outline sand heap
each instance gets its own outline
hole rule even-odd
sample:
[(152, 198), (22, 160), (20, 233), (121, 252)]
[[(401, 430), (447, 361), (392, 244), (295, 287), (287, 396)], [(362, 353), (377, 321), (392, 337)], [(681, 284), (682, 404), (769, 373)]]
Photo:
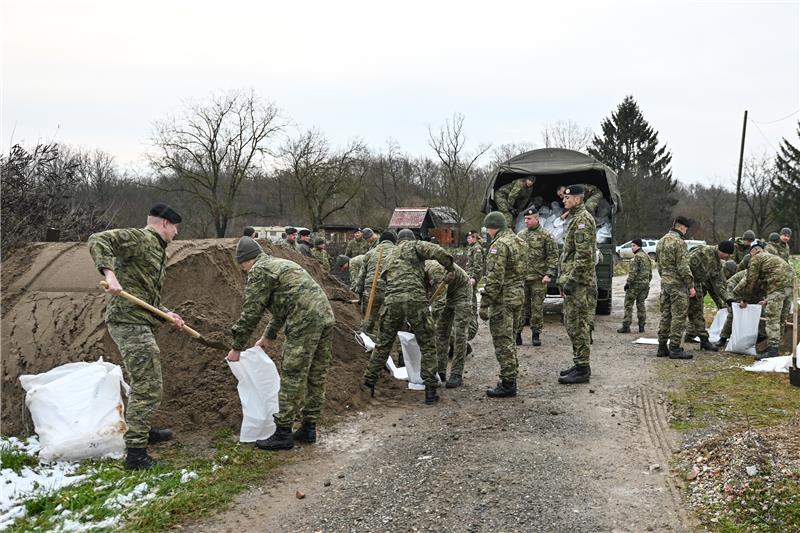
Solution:
[[(85, 243), (40, 243), (16, 253), (2, 264), (2, 433), (7, 434), (29, 433), (33, 430), (24, 403), (24, 392), (18, 382), (19, 375), (41, 373), (68, 362), (96, 360), (100, 356), (113, 363), (122, 364), (117, 349), (107, 332), (104, 322), (105, 296), (97, 286), (101, 278), (94, 268)], [(237, 429), (242, 417), (235, 381), (224, 359), (226, 354), (193, 342), (185, 335), (165, 326), (156, 329), (165, 383), (163, 403), (155, 421), (155, 425), (206, 432), (222, 428)], [(163, 297), (165, 305), (178, 313), (194, 328), (211, 338), (229, 340), (229, 327), (240, 313), (245, 278), (232, 257), (236, 239), (175, 241), (168, 248), (168, 265)], [(333, 359), (327, 382), (326, 416), (340, 415), (359, 408), (370, 400), (359, 386), (366, 359), (364, 352), (355, 342), (352, 331), (358, 328), (359, 320), (357, 305), (347, 302), (355, 296), (335, 279), (318, 268), (316, 263), (290, 250), (261, 242), (268, 253), (298, 262), (322, 285), (331, 301), (337, 321), (333, 344)], [(266, 318), (253, 337), (253, 343), (266, 324)], [(270, 354), (280, 367), (280, 354)]]

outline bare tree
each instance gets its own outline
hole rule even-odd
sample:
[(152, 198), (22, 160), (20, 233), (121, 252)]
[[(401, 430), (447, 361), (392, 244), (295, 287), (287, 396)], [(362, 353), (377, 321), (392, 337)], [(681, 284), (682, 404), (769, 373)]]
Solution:
[(518, 143), (507, 143), (494, 147), (492, 151), (492, 160), (489, 166), (493, 169), (512, 158), (532, 150), (536, 147), (535, 143), (529, 142), (520, 142)]
[(441, 184), (441, 195), (447, 206), (455, 211), (460, 228), (460, 222), (471, 205), (475, 203), (475, 198), (477, 186), (476, 173), (478, 159), (490, 149), (490, 145), (484, 143), (470, 153), (465, 150), (466, 138), (464, 131), (465, 116), (456, 112), (451, 119), (446, 119), (444, 125), (435, 132), (429, 127), (429, 145), (435, 152), (440, 162), (442, 183)]
[(593, 134), (591, 129), (587, 127), (582, 127), (570, 120), (568, 121), (557, 121), (554, 125), (547, 124), (542, 133), (542, 137), (545, 147), (550, 148), (562, 148), (584, 152), (592, 140)]
[(775, 193), (772, 186), (776, 170), (774, 158), (765, 154), (755, 156), (750, 156), (745, 161), (743, 172), (742, 199), (750, 215), (752, 227), (756, 235), (763, 236), (772, 227), (778, 213), (774, 207)]
[(230, 220), (243, 214), (237, 209), (241, 184), (259, 170), (268, 151), (267, 143), (284, 128), (277, 109), (272, 103), (262, 103), (254, 93), (237, 91), (222, 95), (213, 95), (207, 103), (187, 105), (183, 117), (156, 122), (152, 141), (155, 151), (149, 157), (150, 163), (157, 173), (168, 180), (162, 187), (168, 191), (188, 194), (206, 207), (212, 218), (217, 237), (224, 237)]

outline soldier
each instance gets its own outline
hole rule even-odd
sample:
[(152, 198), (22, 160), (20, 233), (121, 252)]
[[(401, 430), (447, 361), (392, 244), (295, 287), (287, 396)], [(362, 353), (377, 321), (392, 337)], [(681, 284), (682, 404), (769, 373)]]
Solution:
[(479, 314), (482, 320), (488, 320), (496, 357), (500, 367), (500, 380), (494, 388), (487, 390), (488, 397), (516, 397), (518, 366), (514, 334), (521, 319), (521, 311), (524, 295), (525, 259), (526, 254), (525, 243), (508, 228), (506, 216), (498, 211), (493, 211), (484, 218), (484, 225), (492, 239), (486, 261), (486, 281), (480, 304)]
[[(590, 215), (594, 216), (603, 197), (602, 193), (599, 188), (589, 184), (581, 184), (584, 190), (584, 199), (583, 203), (585, 208)], [(557, 195), (563, 202), (566, 186), (560, 186), (557, 190)], [(565, 210), (560, 217), (564, 221), (569, 214), (569, 210)]]
[(299, 236), (296, 249), (303, 255), (307, 257), (312, 257), (311, 251), (313, 247), (313, 244), (311, 235), (311, 231), (307, 229), (303, 229), (298, 232), (298, 236)]
[(406, 321), (410, 324), (422, 353), (421, 368), (421, 376), (425, 384), (425, 404), (431, 404), (438, 401), (437, 355), (432, 322), (425, 290), (423, 264), (426, 259), (436, 259), (450, 273), (453, 269), (453, 259), (442, 247), (422, 241), (416, 241), (413, 232), (404, 228), (398, 235), (398, 244), (390, 249), (381, 266), (380, 277), (384, 279), (386, 286), (384, 305), (380, 313), (379, 337), (364, 375), (364, 385), (371, 389), (373, 393), (382, 368), (385, 364), (397, 332), (405, 327)]
[[(481, 234), (476, 230), (470, 230), (467, 234), (468, 251), (467, 254), (467, 272), (470, 278), (470, 284), (473, 289), (471, 309), (472, 316), (469, 328), (468, 336), (468, 340), (472, 340), (477, 333), (478, 328), (477, 301), (477, 286), (484, 275), (485, 269), (485, 261), (484, 250), (481, 244)], [(467, 350), (472, 350), (469, 346)]]
[[(155, 315), (119, 297), (111, 297), (106, 306), (106, 322), (109, 333), (120, 351), (131, 389), (126, 414), (127, 431), (124, 436), (127, 450), (124, 468), (132, 470), (149, 469), (157, 463), (147, 454), (147, 444), (171, 439), (172, 433), (169, 429), (157, 430), (151, 428), (151, 421), (161, 402), (163, 387), (159, 348), (152, 330), (160, 321)], [(160, 203), (152, 207), (147, 218), (147, 226), (141, 229), (116, 229), (94, 234), (89, 237), (89, 250), (95, 266), (107, 283), (106, 293), (117, 295), (124, 290), (167, 313), (173, 320), (173, 326), (179, 329), (185, 324), (179, 315), (170, 311), (161, 304), (161, 293), (166, 270), (166, 246), (177, 234), (182, 217), (166, 204)]]
[[(720, 338), (715, 345), (720, 349), (724, 349), (732, 332), (732, 324), (733, 316), (731, 305), (733, 301), (745, 301), (748, 303), (756, 304), (762, 301), (767, 297), (763, 283), (759, 283), (755, 288), (748, 292), (744, 290), (744, 286), (739, 283), (747, 277), (747, 270), (735, 272), (737, 266), (735, 262), (729, 259), (726, 263), (725, 268), (728, 269), (731, 263), (735, 273), (727, 280), (726, 286), (729, 299), (726, 302), (728, 313), (720, 335)], [(759, 337), (762, 336), (763, 323), (759, 322)]]
[(724, 302), (728, 299), (726, 285), (724, 279), (720, 260), (727, 261), (734, 252), (734, 245), (729, 241), (721, 241), (717, 247), (710, 245), (703, 245), (693, 248), (689, 253), (689, 263), (695, 289), (697, 294), (689, 299), (688, 308), (688, 326), (684, 341), (693, 342), (694, 337), (700, 337), (700, 349), (714, 352), (718, 351), (717, 347), (709, 342), (704, 315), (704, 306), (705, 286), (707, 285), (711, 288), (711, 292)]
[(314, 247), (310, 252), (312, 257), (313, 257), (321, 264), (322, 268), (325, 272), (330, 272), (331, 266), (331, 259), (326, 250), (326, 240), (320, 237), (314, 238)]
[[(390, 251), (395, 245), (398, 237), (391, 231), (382, 232), (379, 245), (363, 255), (363, 262), (358, 274), (354, 292), (361, 297), (363, 320), (361, 330), (371, 336), (374, 335), (378, 317), (384, 302), (385, 294), (385, 283), (378, 269), (378, 261), (381, 261), (381, 269)], [(375, 291), (372, 297), (373, 301), (369, 315), (366, 314), (370, 297), (373, 293), (372, 288), (375, 283)]]
[(786, 243), (782, 239), (783, 234), (775, 232), (771, 233), (769, 237), (769, 241), (765, 249), (769, 253), (776, 255), (789, 262), (790, 254), (788, 243), (790, 237), (791, 231), (789, 228), (784, 228), (780, 231), (787, 231), (786, 237)]
[(658, 332), (658, 346), (657, 357), (669, 357), (673, 359), (692, 359), (692, 355), (682, 349), (681, 342), (686, 324), (688, 308), (688, 299), (697, 296), (688, 259), (687, 245), (684, 241), (685, 234), (691, 224), (687, 218), (678, 215), (674, 221), (672, 229), (658, 241), (656, 250), (658, 270), (661, 278), (660, 308), (661, 316)]
[(375, 248), (380, 242), (379, 236), (370, 228), (365, 228), (362, 230), (363, 238), (367, 243), (370, 249)]
[(590, 290), (596, 290), (596, 274), (595, 270), (596, 252), (596, 225), (593, 217), (583, 205), (584, 187), (579, 184), (567, 187), (563, 192), (563, 204), (570, 213), (559, 263), (559, 276), (558, 281), (564, 296), (563, 308), (564, 322), (572, 344), (574, 366), (560, 373), (559, 383), (568, 384), (588, 383), (591, 375), (590, 360), (590, 322), (595, 310), (590, 308)]
[(370, 249), (370, 245), (363, 237), (363, 233), (361, 229), (356, 229), (354, 233), (354, 239), (347, 244), (345, 255), (351, 258), (364, 254)]
[[(765, 251), (763, 243), (756, 240), (751, 247), (750, 254), (752, 258), (745, 279), (740, 282), (735, 292), (753, 293), (760, 283), (764, 286), (766, 297), (762, 303), (766, 320), (767, 348), (758, 358), (778, 357), (778, 346), (785, 330), (785, 325), (790, 313), (792, 301), (792, 291), (795, 274), (792, 266), (780, 258)], [(741, 308), (746, 308), (748, 302), (743, 301), (738, 304)]]
[[(443, 269), (435, 267), (441, 267), (437, 261), (433, 260), (426, 260), (423, 267), (425, 272), (426, 292), (430, 305), (434, 331), (446, 304), (446, 295), (444, 291), (436, 291), (444, 281), (445, 273)], [(440, 376), (443, 382), (445, 378)]]
[(791, 254), (789, 241), (790, 242), (792, 234), (792, 230), (788, 226), (781, 229), (779, 238), (782, 244), (782, 247), (779, 246), (780, 253), (778, 255), (788, 262)]
[(541, 346), (540, 335), (543, 327), (544, 315), (543, 301), (546, 295), (548, 284), (555, 278), (559, 253), (557, 243), (549, 233), (541, 227), (538, 210), (534, 207), (525, 211), (524, 218), (527, 228), (517, 235), (527, 244), (527, 261), (525, 273), (523, 316), (516, 334), (516, 345), (522, 345), (522, 329), (525, 324), (531, 325), (532, 346)]
[[(264, 253), (258, 243), (247, 237), (242, 237), (237, 245), (236, 260), (247, 275), (244, 300), (240, 316), (232, 328), (233, 347), (227, 355), (228, 361), (239, 361), (241, 351), (247, 347), (251, 335), (267, 310), (272, 316), (263, 334), (256, 342), (268, 354), (278, 349), (274, 342), (284, 324), (285, 338), (282, 348), (279, 411), (273, 415), (276, 426), (276, 432), (267, 439), (255, 441), (258, 448), (269, 450), (290, 450), (296, 442), (316, 443), (316, 425), (319, 420), (324, 400), (324, 385), (331, 358), (332, 339), (335, 322), (333, 312), (325, 292), (305, 270), (293, 261), (275, 258)], [(302, 420), (301, 427), (292, 434), (292, 425), (299, 413)]]
[(634, 255), (630, 263), (629, 274), (625, 286), (624, 316), (621, 328), (617, 329), (617, 333), (631, 333), (630, 326), (632, 322), (632, 313), (635, 302), (637, 309), (638, 331), (641, 333), (645, 331), (646, 317), (645, 301), (648, 296), (652, 274), (652, 263), (648, 255), (642, 248), (642, 239), (633, 239), (631, 247)]
[(282, 241), (281, 241), (280, 245), (291, 249), (296, 250), (297, 243), (296, 242), (298, 230), (293, 227), (286, 227), (285, 232), (286, 238)]
[(749, 257), (750, 246), (755, 239), (755, 233), (751, 230), (745, 230), (743, 233), (741, 238), (737, 238), (731, 241), (734, 243), (735, 250), (732, 259), (739, 265), (738, 270), (740, 271), (748, 267), (741, 262), (747, 257)]
[(502, 213), (506, 220), (507, 227), (513, 229), (515, 219), (518, 213), (518, 208), (527, 206), (530, 200), (530, 196), (535, 182), (535, 176), (526, 176), (528, 177), (515, 179), (509, 183), (502, 186), (495, 191), (494, 198), (497, 210)]
[(735, 261), (729, 258), (723, 265), (723, 272), (726, 282), (732, 278), (736, 274), (738, 270), (738, 266)]

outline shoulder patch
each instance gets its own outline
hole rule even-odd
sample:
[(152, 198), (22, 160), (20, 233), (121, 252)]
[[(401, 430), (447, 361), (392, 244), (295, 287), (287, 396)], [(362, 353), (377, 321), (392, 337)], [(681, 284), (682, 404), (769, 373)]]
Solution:
[(586, 228), (586, 224), (582, 223), (579, 223), (578, 225), (578, 229), (584, 229)]
[(498, 252), (496, 248), (492, 247), (489, 251), (489, 253), (493, 254), (497, 254)]

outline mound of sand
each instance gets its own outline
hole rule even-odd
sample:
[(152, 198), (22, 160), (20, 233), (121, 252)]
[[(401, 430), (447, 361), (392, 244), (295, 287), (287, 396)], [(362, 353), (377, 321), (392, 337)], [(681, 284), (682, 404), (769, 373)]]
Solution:
[[(33, 244), (2, 263), (2, 430), (4, 434), (19, 434), (33, 432), (18, 377), (23, 374), (37, 374), (68, 362), (93, 361), (100, 357), (121, 365), (121, 358), (104, 325), (105, 296), (97, 285), (101, 278), (94, 268), (86, 243)], [(237, 429), (241, 421), (241, 411), (235, 381), (224, 359), (226, 354), (203, 346), (167, 326), (156, 329), (164, 377), (164, 398), (154, 424), (184, 430), (208, 432), (223, 428)], [(230, 327), (240, 312), (245, 278), (232, 257), (236, 239), (175, 241), (168, 248), (168, 265), (163, 297), (165, 305), (179, 313), (190, 325), (210, 338), (228, 339)], [(353, 332), (359, 325), (358, 306), (348, 302), (355, 296), (335, 279), (318, 268), (316, 263), (292, 251), (261, 242), (268, 253), (298, 262), (322, 285), (331, 301), (337, 321), (333, 345), (333, 359), (327, 382), (326, 416), (336, 416), (361, 408), (370, 399), (359, 387), (366, 359), (364, 352), (354, 341)], [(280, 367), (280, 354), (270, 354)], [(266, 324), (265, 319), (256, 331), (262, 331)]]

